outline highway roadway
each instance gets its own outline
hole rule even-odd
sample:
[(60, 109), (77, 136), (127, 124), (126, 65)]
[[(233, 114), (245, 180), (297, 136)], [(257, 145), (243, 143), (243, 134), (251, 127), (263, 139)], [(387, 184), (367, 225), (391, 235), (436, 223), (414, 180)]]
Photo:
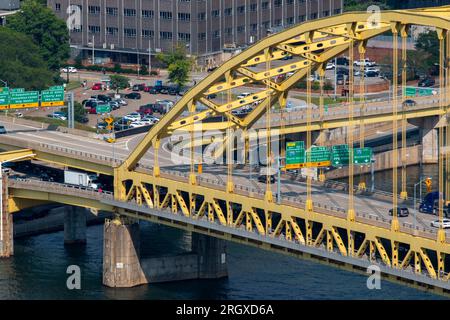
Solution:
[[(57, 146), (77, 151), (121, 159), (125, 159), (142, 138), (143, 134), (130, 137), (114, 144), (110, 144), (100, 140), (59, 132), (39, 129), (34, 127), (9, 123), (4, 123), (10, 137), (23, 141), (47, 144), (51, 146)], [(386, 225), (390, 219), (388, 212), (392, 206), (391, 202), (377, 198), (366, 196), (355, 195), (354, 202), (355, 211), (360, 215), (364, 215), (372, 220), (378, 220), (377, 224), (384, 220)], [(348, 193), (318, 185), (314, 185), (312, 190), (313, 202), (323, 207), (339, 208), (343, 217), (348, 208)], [(292, 180), (288, 175), (283, 175), (281, 181), (281, 191), (282, 197), (291, 197), (298, 200), (306, 201), (306, 185), (304, 181)], [(265, 183), (257, 182), (258, 171), (250, 173), (247, 169), (235, 169), (233, 175), (234, 184), (252, 188), (255, 193), (264, 192), (266, 187)], [(180, 171), (186, 176), (189, 172), (189, 165), (176, 165), (172, 160), (171, 153), (168, 148), (168, 140), (164, 140), (159, 155), (159, 161), (162, 169)], [(414, 210), (410, 207), (410, 217), (400, 218), (400, 222), (407, 223), (411, 228), (414, 224), (429, 231), (436, 232), (436, 228), (431, 227), (430, 223), (438, 217), (420, 213), (414, 214)], [(212, 180), (221, 185), (225, 185), (227, 178), (227, 167), (222, 165), (204, 165), (202, 177)], [(151, 149), (140, 163), (144, 166), (153, 166), (153, 156)], [(271, 186), (274, 196), (276, 193), (276, 183)], [(446, 233), (450, 236), (450, 229)]]

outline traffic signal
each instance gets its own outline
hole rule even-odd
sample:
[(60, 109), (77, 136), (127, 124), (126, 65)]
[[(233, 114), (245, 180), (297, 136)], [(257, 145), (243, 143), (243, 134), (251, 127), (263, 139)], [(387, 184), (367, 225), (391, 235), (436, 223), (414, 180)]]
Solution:
[(431, 178), (427, 178), (426, 180), (425, 178), (425, 184), (427, 188), (427, 191), (428, 193), (431, 192), (432, 188), (432, 182)]

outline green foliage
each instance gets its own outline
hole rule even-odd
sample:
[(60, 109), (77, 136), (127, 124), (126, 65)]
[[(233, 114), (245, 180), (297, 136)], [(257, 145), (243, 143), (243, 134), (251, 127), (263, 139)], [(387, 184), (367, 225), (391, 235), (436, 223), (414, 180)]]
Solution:
[[(85, 117), (87, 113), (86, 110), (81, 103), (77, 102), (75, 102), (74, 105), (74, 120), (77, 122), (81, 122), (84, 117)], [(66, 112), (64, 113), (68, 114), (68, 108), (63, 108), (61, 111)]]
[(111, 77), (110, 75), (110, 80), (111, 88), (119, 92), (120, 89), (124, 89), (128, 87), (129, 83), (129, 78), (126, 77), (121, 75), (112, 75)]
[(13, 88), (24, 88), (28, 90), (38, 90), (45, 89), (49, 86), (54, 84), (55, 73), (49, 71), (47, 63), (40, 54), (39, 47), (35, 44), (31, 38), (21, 33), (5, 28), (0, 28), (0, 79), (7, 81), (9, 86)]
[(190, 71), (193, 63), (192, 59), (188, 58), (186, 52), (185, 47), (181, 46), (177, 46), (171, 53), (167, 54), (159, 54), (157, 57), (158, 59), (168, 66), (169, 77), (169, 81), (180, 86), (184, 86), (188, 80)]
[[(7, 20), (7, 27), (13, 30), (29, 35), (39, 47), (39, 51), (51, 70), (58, 70), (61, 66), (69, 57), (69, 33), (65, 22), (54, 14), (51, 9), (43, 6), (36, 0), (24, 0), (21, 5), (21, 10), (16, 14), (10, 16)], [(13, 41), (8, 45), (17, 44), (17, 41)]]
[(146, 65), (141, 65), (140, 68), (140, 74), (143, 75), (147, 75), (148, 73), (148, 69)]
[(429, 31), (419, 34), (415, 44), (415, 48), (422, 54), (426, 54), (426, 58), (430, 60), (434, 63), (439, 63), (439, 42), (436, 31), (429, 30)]

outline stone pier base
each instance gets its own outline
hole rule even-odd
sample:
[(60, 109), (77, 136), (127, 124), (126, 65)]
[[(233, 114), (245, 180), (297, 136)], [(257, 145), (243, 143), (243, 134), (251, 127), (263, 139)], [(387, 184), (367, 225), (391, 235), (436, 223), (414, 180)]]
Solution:
[(64, 210), (64, 244), (86, 244), (86, 228), (87, 214), (88, 210), (84, 208), (71, 206), (72, 207), (63, 207), (62, 210)]
[(118, 220), (106, 220), (104, 230), (104, 250), (103, 273), (103, 285), (110, 287), (131, 287), (143, 284), (196, 279), (211, 279), (227, 277), (226, 246), (225, 241), (202, 235), (192, 234), (192, 251), (183, 254), (145, 258), (140, 258), (139, 223), (122, 223)]
[(13, 218), (11, 214), (9, 214), (8, 207), (8, 195), (7, 180), (7, 176), (4, 176), (2, 182), (2, 190), (0, 190), (2, 194), (2, 203), (0, 203), (2, 208), (0, 216), (1, 223), (0, 224), (0, 258), (7, 258), (13, 255), (14, 251), (13, 230)]

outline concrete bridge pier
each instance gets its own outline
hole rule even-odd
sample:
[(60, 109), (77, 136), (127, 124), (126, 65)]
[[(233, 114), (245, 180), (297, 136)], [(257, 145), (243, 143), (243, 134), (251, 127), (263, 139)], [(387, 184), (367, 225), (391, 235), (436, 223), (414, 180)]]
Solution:
[(408, 120), (408, 122), (420, 128), (421, 143), (422, 145), (422, 164), (434, 164), (438, 163), (439, 156), (438, 153), (439, 145), (438, 138), (438, 132), (436, 128), (439, 121), (439, 117), (435, 116), (431, 117), (412, 119)]
[(228, 275), (227, 268), (227, 264), (226, 241), (212, 237), (196, 233), (192, 233), (192, 249), (193, 253), (197, 254), (198, 262), (198, 279), (213, 279), (227, 277)]
[(79, 207), (72, 206), (68, 207), (63, 207), (64, 213), (64, 244), (86, 244), (86, 225), (87, 215), (88, 209), (83, 208)]
[(8, 179), (6, 175), (1, 177), (1, 199), (0, 204), (1, 208), (0, 215), (0, 258), (7, 258), (13, 255), (14, 250), (13, 233), (13, 219), (12, 214), (9, 214), (8, 205), (8, 189), (7, 185)]
[(106, 220), (104, 227), (103, 270), (103, 285), (110, 287), (132, 287), (144, 284), (197, 279), (215, 279), (227, 276), (226, 245), (225, 241), (203, 235), (192, 233), (192, 251), (180, 254), (141, 258), (140, 253), (140, 231), (138, 223), (125, 218), (117, 218), (113, 220)]

